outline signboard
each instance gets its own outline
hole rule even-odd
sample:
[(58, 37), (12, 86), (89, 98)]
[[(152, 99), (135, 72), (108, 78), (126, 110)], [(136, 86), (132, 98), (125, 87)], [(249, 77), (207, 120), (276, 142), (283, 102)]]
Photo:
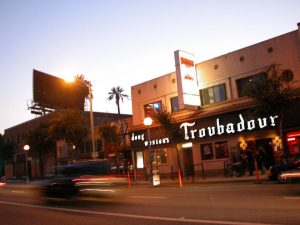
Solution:
[(33, 69), (33, 101), (37, 104), (43, 107), (47, 107), (56, 109), (57, 108), (73, 108), (83, 110), (84, 106), (85, 98), (88, 92), (87, 86), (82, 85), (78, 85), (74, 83), (69, 83), (65, 82), (65, 80)]
[(190, 106), (195, 107), (197, 107), (201, 105), (198, 85), (195, 67), (194, 59), (194, 55), (189, 53), (178, 50), (174, 52), (175, 59), (176, 73), (177, 82), (178, 98), (179, 109), (183, 109)]
[(237, 122), (221, 123), (220, 118), (217, 118), (214, 124), (210, 126), (204, 127), (194, 127), (197, 122), (185, 122), (180, 125), (180, 129), (183, 129), (184, 133), (184, 139), (187, 140), (216, 136), (232, 134), (259, 129), (263, 129), (267, 127), (275, 127), (278, 120), (278, 115), (271, 116), (267, 116), (262, 118), (258, 118), (246, 120), (242, 114), (239, 113)]

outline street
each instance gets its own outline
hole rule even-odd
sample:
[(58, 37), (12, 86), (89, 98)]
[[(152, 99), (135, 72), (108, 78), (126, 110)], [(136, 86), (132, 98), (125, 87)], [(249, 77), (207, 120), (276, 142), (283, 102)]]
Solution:
[(173, 185), (167, 185), (155, 187), (146, 184), (120, 188), (114, 192), (105, 193), (100, 197), (83, 196), (68, 201), (56, 200), (49, 201), (40, 196), (39, 191), (35, 188), (26, 187), (26, 185), (16, 185), (12, 187), (8, 186), (0, 190), (0, 211), (1, 225), (29, 224), (33, 225), (44, 224), (74, 224), (104, 224), (108, 225), (117, 224), (129, 225), (140, 224), (161, 224), (239, 224), (300, 224), (300, 218), (299, 212), (300, 206), (300, 184), (295, 184), (282, 185), (266, 181), (262, 184), (246, 183), (193, 184), (185, 185), (181, 188)]

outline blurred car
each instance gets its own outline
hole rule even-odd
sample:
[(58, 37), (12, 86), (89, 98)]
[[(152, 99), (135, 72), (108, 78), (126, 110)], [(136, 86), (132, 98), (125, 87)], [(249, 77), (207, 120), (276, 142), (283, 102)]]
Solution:
[(87, 194), (91, 194), (107, 192), (111, 192), (114, 188), (118, 186), (127, 184), (127, 177), (123, 175), (113, 174), (111, 172), (111, 166), (109, 161), (105, 160), (100, 160), (96, 161), (81, 162), (67, 165), (60, 166), (56, 168), (56, 175), (51, 178), (44, 184), (42, 189), (43, 193), (46, 197), (65, 198), (70, 198), (77, 195)]
[(293, 181), (300, 180), (300, 168), (296, 168), (298, 169), (291, 170), (284, 172), (282, 172), (279, 176), (278, 181), (281, 183), (289, 183)]
[(270, 167), (269, 173), (268, 175), (270, 180), (278, 180), (281, 173), (287, 171), (295, 169), (298, 167), (300, 167), (300, 160), (297, 160), (292, 163), (282, 164), (274, 165)]

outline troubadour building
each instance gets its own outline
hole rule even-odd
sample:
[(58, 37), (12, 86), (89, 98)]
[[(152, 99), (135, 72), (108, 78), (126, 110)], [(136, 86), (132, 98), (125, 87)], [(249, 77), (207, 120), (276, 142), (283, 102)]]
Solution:
[[(300, 87), (300, 23), (298, 29), (293, 31), (233, 52), (196, 64), (193, 54), (178, 50), (174, 53), (176, 70), (170, 73), (131, 87), (133, 116), (129, 132), (135, 165), (139, 174), (145, 173), (149, 174), (151, 169), (158, 167), (159, 173), (166, 176), (175, 174), (180, 163), (183, 175), (206, 173), (206, 175), (223, 173), (233, 163), (240, 162), (240, 155), (242, 151), (250, 151), (255, 152), (258, 148), (264, 152), (266, 167), (279, 162), (286, 156), (291, 160), (300, 153), (300, 121), (297, 111), (299, 112), (300, 107), (295, 105), (293, 110), (288, 111), (288, 115), (283, 120), (282, 128), (283, 133), (279, 132), (281, 125), (279, 116), (272, 112), (268, 115), (254, 116), (250, 109), (255, 107), (253, 99), (249, 98), (245, 93), (251, 82), (255, 82), (264, 76), (263, 72), (273, 64), (279, 64), (281, 69), (288, 69), (293, 76), (291, 87), (296, 90)], [(144, 120), (153, 113), (164, 109), (171, 113), (174, 120), (183, 135), (182, 140), (177, 143), (178, 157), (174, 145), (170, 139), (163, 131), (159, 123), (155, 121), (150, 125), (144, 125)]]

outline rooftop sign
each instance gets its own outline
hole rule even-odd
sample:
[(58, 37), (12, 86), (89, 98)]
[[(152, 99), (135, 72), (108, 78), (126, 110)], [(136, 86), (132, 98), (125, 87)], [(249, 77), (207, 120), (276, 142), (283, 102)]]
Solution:
[(194, 61), (194, 55), (191, 54), (186, 52), (180, 51), (179, 50), (175, 52), (174, 51), (176, 69), (177, 87), (178, 93), (178, 97), (179, 109), (183, 109), (187, 106), (200, 106), (200, 102), (199, 89), (198, 87), (196, 73)]

